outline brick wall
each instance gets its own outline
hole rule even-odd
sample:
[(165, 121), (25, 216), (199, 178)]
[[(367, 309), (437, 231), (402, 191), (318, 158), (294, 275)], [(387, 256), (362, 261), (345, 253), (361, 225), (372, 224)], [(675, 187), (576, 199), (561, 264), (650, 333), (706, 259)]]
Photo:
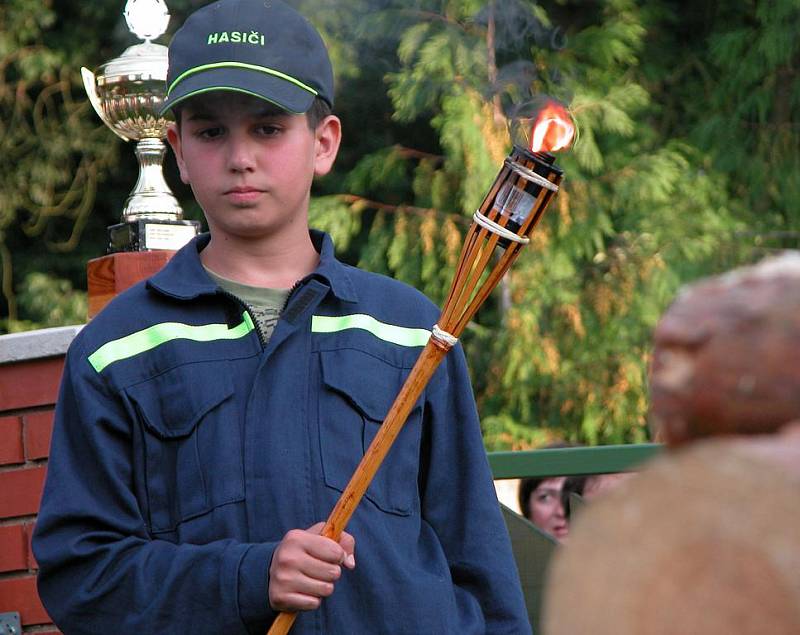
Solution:
[(42, 492), (53, 422), (53, 412), (63, 367), (64, 352), (79, 327), (66, 327), (12, 335), (0, 336), (0, 613), (19, 613), (24, 632), (47, 635), (58, 634), (36, 593), (36, 563), (30, 547), (30, 543)]

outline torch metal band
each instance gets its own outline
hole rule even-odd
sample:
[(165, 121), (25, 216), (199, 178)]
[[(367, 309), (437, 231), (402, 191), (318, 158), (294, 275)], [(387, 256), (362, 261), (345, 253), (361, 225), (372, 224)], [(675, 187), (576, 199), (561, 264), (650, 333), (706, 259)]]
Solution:
[(443, 330), (435, 323), (432, 328), (431, 336), (438, 344), (442, 345), (448, 349), (456, 345), (458, 341), (458, 338)]
[(479, 225), (503, 238), (522, 244), (528, 244), (531, 240), (525, 236), (520, 236), (486, 217), (477, 209), (473, 216), (473, 220)]
[(557, 193), (560, 188), (555, 184), (524, 166), (506, 157), (504, 164), (522, 177), (532, 181), (538, 185)]

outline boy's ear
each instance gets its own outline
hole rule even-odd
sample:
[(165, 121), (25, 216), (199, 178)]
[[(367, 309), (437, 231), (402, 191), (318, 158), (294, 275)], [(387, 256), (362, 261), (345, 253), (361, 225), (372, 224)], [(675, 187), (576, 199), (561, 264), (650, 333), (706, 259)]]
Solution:
[(314, 172), (315, 176), (322, 176), (326, 174), (330, 171), (338, 153), (341, 137), (341, 121), (334, 115), (329, 115), (322, 120), (315, 129), (315, 155)]
[(176, 123), (169, 123), (167, 129), (167, 139), (174, 153), (182, 182), (188, 185), (190, 183), (183, 156), (181, 143), (180, 130)]

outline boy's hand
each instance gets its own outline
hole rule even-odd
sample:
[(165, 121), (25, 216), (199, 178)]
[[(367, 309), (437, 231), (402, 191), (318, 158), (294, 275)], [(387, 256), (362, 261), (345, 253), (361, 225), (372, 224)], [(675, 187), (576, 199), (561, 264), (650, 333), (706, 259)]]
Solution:
[(320, 535), (324, 524), (320, 522), (305, 530), (296, 529), (289, 531), (275, 549), (269, 571), (270, 576), (268, 593), (270, 606), (277, 611), (295, 611), (315, 609), (319, 607), (322, 598), (331, 595), (334, 589), (334, 582), (341, 576), (341, 564), (350, 569), (355, 568), (354, 551), (354, 538), (349, 534), (343, 532), (338, 543)]

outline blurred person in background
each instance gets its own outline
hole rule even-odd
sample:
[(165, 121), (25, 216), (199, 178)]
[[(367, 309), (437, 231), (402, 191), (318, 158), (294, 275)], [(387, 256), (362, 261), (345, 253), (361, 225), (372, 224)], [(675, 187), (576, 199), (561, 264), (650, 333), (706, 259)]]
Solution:
[[(522, 515), (540, 529), (560, 542), (565, 542), (569, 532), (569, 490), (575, 491), (580, 494), (579, 488), (574, 487), (574, 481), (570, 481), (571, 489), (568, 485), (566, 476), (558, 476), (542, 478), (523, 478), (520, 482), (518, 492), (518, 501)], [(540, 449), (556, 449), (572, 447), (569, 443), (554, 442)]]
[(567, 538), (569, 530), (568, 521), (566, 510), (567, 505), (564, 499), (564, 486), (567, 480), (565, 476), (548, 478), (526, 478), (521, 480), (519, 490), (519, 502), (522, 515), (543, 531), (562, 542)]

